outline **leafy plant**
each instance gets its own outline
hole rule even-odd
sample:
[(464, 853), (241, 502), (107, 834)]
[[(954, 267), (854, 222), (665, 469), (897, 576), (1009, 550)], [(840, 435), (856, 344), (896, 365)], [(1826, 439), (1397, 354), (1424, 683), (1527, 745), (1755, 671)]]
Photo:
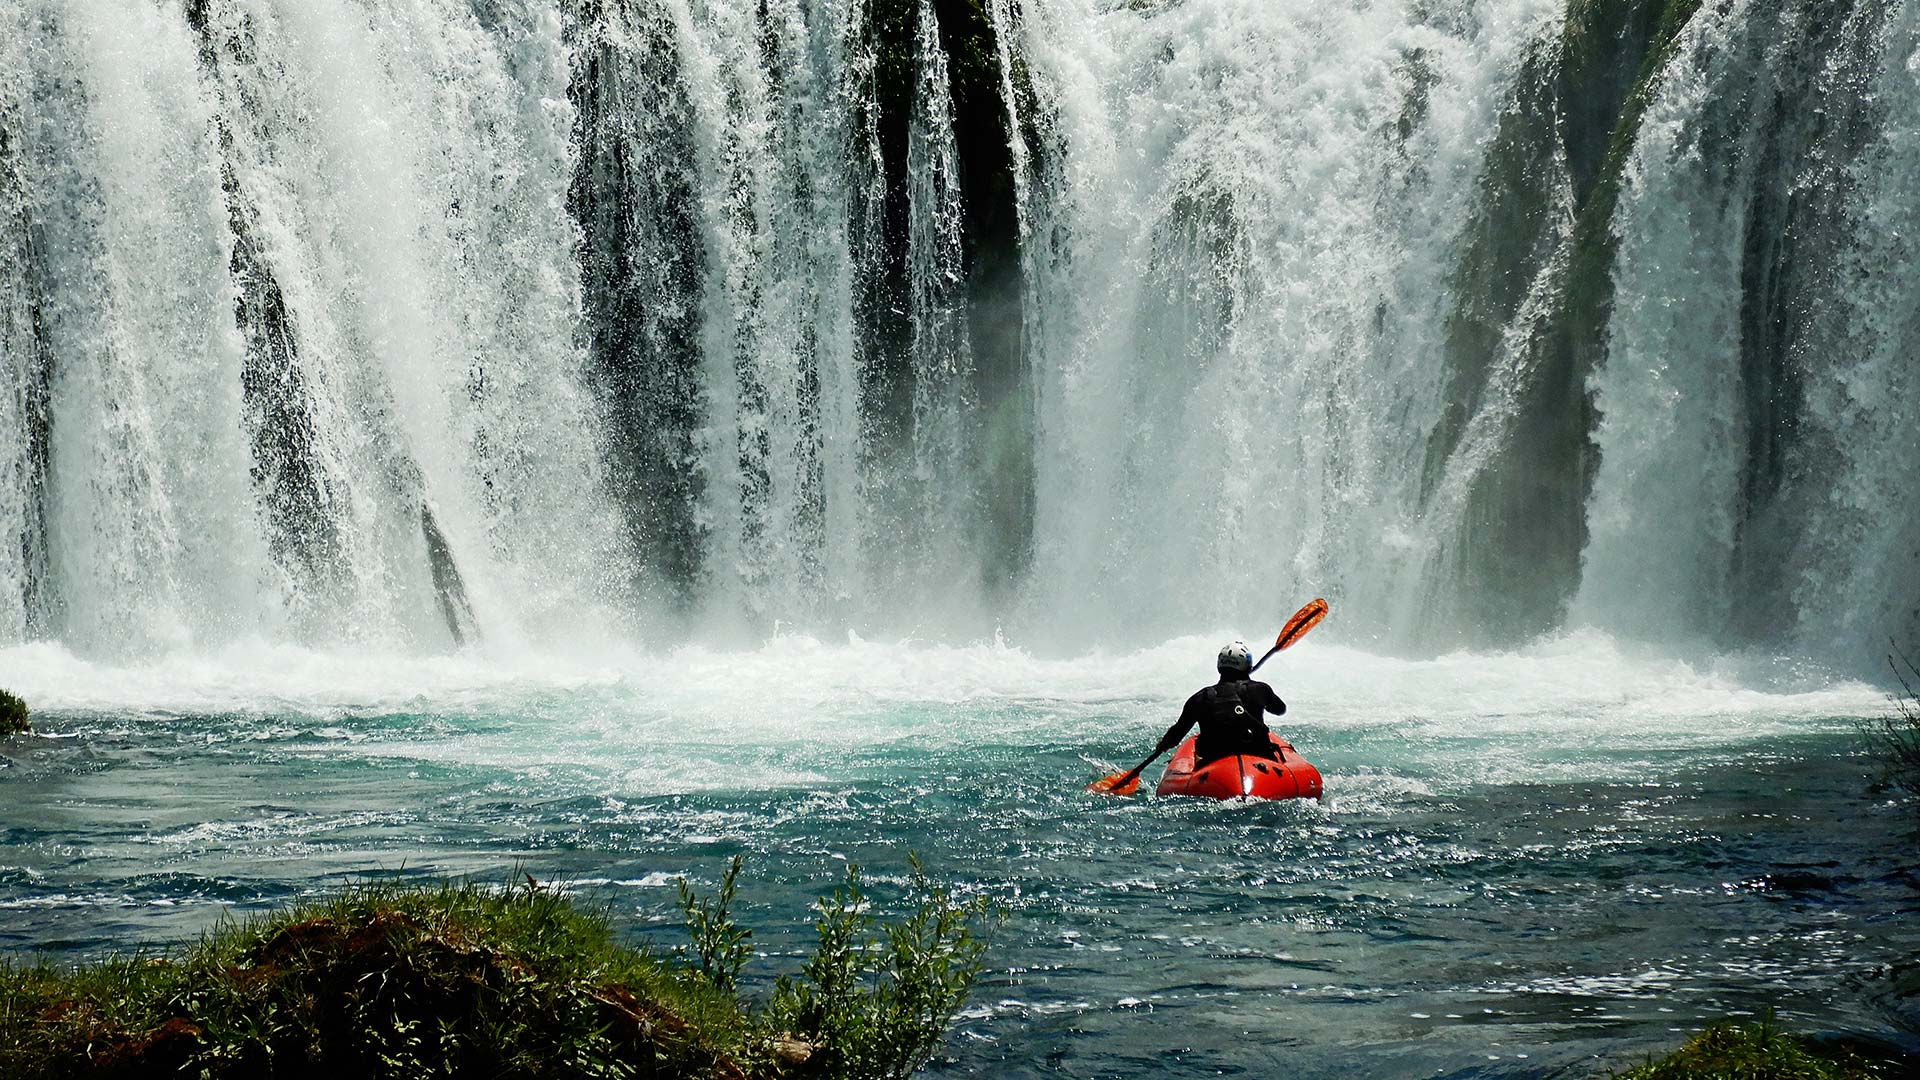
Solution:
[(725, 872), (717, 896), (705, 899), (697, 896), (683, 877), (677, 883), (679, 901), (692, 942), (691, 947), (698, 964), (698, 970), (715, 989), (729, 993), (736, 991), (740, 972), (751, 955), (752, 931), (739, 926), (732, 920), (730, 908), (736, 894), (737, 878), (742, 865), (742, 856), (736, 855)]
[(818, 903), (817, 948), (804, 967), (799, 981), (782, 978), (768, 1012), (778, 1021), (817, 1040), (816, 1066), (822, 1075), (860, 1080), (909, 1077), (933, 1055), (980, 973), (986, 944), (974, 931), (975, 923), (996, 913), (984, 896), (961, 901), (930, 881), (917, 857), (911, 859), (909, 895), (918, 901), (915, 912), (877, 935), (857, 866), (849, 865), (844, 885)]

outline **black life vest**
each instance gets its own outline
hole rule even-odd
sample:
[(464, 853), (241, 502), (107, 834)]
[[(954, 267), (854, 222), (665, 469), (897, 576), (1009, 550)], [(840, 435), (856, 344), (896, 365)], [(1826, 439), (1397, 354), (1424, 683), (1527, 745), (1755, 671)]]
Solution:
[(1195, 749), (1197, 763), (1235, 754), (1251, 754), (1269, 758), (1273, 754), (1263, 718), (1264, 704), (1255, 693), (1249, 692), (1253, 685), (1248, 681), (1220, 682), (1204, 689), (1205, 710), (1200, 720)]

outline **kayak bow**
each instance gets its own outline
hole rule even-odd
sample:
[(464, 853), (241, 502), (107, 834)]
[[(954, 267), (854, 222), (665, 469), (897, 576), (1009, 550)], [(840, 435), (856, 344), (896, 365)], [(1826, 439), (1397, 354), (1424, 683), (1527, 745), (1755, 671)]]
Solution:
[(1185, 795), (1218, 799), (1254, 798), (1263, 799), (1318, 798), (1322, 792), (1322, 779), (1317, 769), (1298, 754), (1289, 742), (1269, 733), (1277, 759), (1246, 755), (1232, 755), (1211, 761), (1198, 769), (1194, 767), (1196, 738), (1190, 737), (1177, 748), (1156, 790), (1157, 795)]

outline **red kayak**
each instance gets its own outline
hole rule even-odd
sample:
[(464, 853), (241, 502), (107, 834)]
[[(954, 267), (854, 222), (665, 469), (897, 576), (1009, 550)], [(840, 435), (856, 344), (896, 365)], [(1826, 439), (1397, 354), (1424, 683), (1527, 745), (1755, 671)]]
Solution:
[(1156, 790), (1157, 795), (1185, 795), (1218, 799), (1251, 798), (1265, 799), (1318, 798), (1322, 791), (1322, 779), (1317, 769), (1301, 757), (1291, 744), (1269, 733), (1278, 760), (1244, 755), (1236, 755), (1214, 760), (1196, 770), (1194, 766), (1196, 738), (1190, 737), (1177, 748)]

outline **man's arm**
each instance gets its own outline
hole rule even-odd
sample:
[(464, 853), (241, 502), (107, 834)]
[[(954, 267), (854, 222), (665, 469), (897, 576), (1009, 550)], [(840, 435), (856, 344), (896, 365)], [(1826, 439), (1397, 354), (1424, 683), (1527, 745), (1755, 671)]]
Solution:
[(1198, 722), (1200, 713), (1196, 703), (1198, 695), (1188, 699), (1179, 718), (1165, 733), (1153, 752), (1155, 756), (1174, 748)]
[(1287, 710), (1286, 704), (1273, 690), (1269, 684), (1261, 683), (1260, 685), (1265, 692), (1266, 699), (1263, 705), (1265, 711), (1274, 715), (1284, 715)]

